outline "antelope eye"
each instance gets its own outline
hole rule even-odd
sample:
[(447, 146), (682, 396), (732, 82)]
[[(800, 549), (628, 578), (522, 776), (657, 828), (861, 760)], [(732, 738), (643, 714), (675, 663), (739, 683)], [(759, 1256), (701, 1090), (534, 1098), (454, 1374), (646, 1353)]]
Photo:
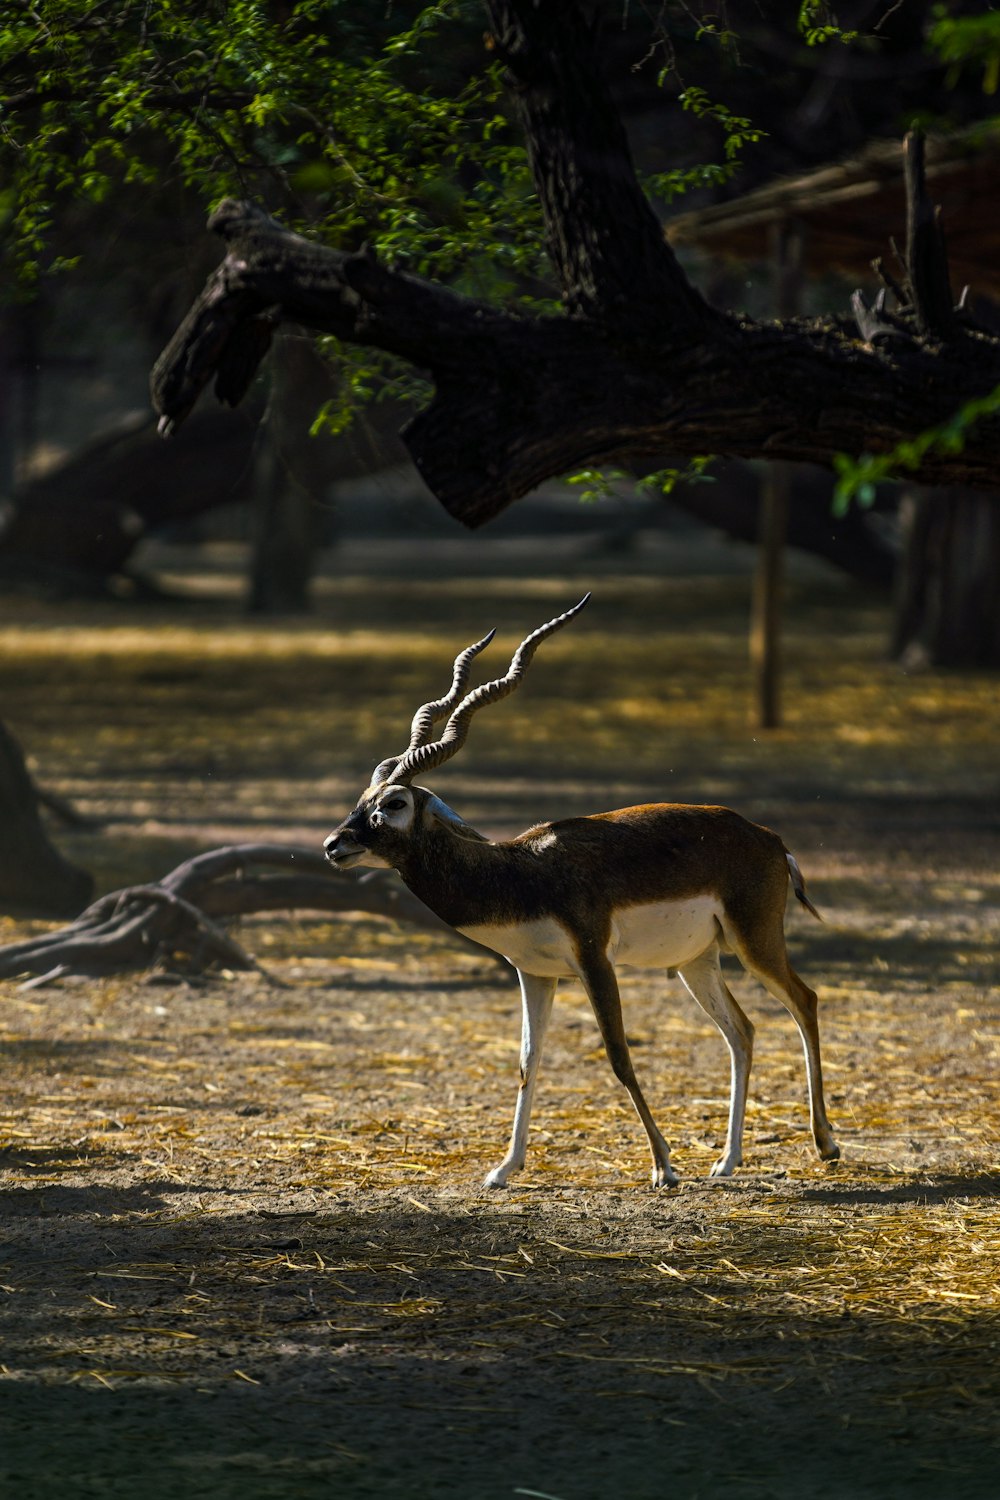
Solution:
[(406, 800), (397, 796), (383, 805), (384, 810), (392, 811), (396, 811), (405, 809), (407, 805)]

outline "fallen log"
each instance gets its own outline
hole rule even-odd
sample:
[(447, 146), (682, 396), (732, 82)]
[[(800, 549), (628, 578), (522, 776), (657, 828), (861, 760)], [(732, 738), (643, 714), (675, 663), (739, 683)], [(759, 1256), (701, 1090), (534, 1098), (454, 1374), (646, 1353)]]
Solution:
[(71, 974), (98, 977), (153, 967), (160, 962), (195, 973), (217, 966), (246, 971), (260, 970), (257, 961), (220, 923), (226, 919), (266, 911), (364, 912), (446, 934), (465, 950), (495, 961), (495, 955), (459, 935), (412, 894), (392, 871), (372, 870), (359, 875), (334, 870), (316, 850), (294, 845), (242, 844), (213, 849), (185, 861), (158, 882), (129, 887), (100, 897), (68, 925), (0, 948), (0, 979), (32, 975), (54, 980)]

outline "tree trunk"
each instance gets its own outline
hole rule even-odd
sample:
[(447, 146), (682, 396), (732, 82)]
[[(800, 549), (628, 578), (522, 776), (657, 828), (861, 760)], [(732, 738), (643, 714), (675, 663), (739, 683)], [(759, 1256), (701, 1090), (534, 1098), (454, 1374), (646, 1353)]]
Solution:
[(959, 489), (942, 490), (910, 489), (902, 498), (900, 510), (903, 544), (897, 582), (895, 616), (891, 655), (910, 670), (928, 666), (982, 667), (1000, 665), (1000, 509), (993, 495)]
[(202, 413), (193, 421), (189, 442), (168, 448), (158, 441), (149, 421), (131, 422), (115, 432), (105, 434), (52, 469), (19, 487), (0, 523), (0, 579), (32, 583), (60, 593), (101, 592), (112, 586), (122, 590), (136, 546), (153, 530), (190, 521), (207, 510), (246, 500), (255, 421), (227, 422), (220, 413)]
[(320, 405), (333, 393), (329, 369), (317, 355), (310, 341), (302, 336), (282, 335), (275, 340), (270, 362), (270, 398), (257, 438), (254, 463), (252, 552), (248, 606), (253, 613), (303, 613), (310, 608), (309, 590), (318, 551), (330, 534), (330, 512), (326, 492), (331, 476), (330, 438), (309, 433)]
[(84, 907), (92, 891), (91, 877), (65, 860), (50, 842), (39, 817), (37, 794), (18, 744), (0, 723), (0, 815), (3, 821), (3, 837), (0, 843), (0, 911), (17, 916), (64, 917), (74, 915)]

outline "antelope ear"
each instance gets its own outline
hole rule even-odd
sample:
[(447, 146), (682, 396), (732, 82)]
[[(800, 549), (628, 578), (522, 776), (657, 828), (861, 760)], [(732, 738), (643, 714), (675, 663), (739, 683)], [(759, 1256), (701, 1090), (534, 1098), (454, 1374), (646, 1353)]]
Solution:
[(486, 841), (483, 836), (469, 825), (452, 809), (439, 798), (424, 788), (416, 788), (426, 793), (425, 811), (437, 822), (441, 823), (459, 835), (473, 841)]
[(370, 784), (370, 789), (376, 788), (386, 783), (399, 764), (399, 757), (391, 757), (380, 762), (373, 772)]

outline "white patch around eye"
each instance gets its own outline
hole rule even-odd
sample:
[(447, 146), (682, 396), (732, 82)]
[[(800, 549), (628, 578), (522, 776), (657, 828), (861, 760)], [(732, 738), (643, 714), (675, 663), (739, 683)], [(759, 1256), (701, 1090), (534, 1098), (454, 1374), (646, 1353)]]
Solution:
[(412, 795), (408, 789), (390, 788), (379, 802), (378, 806), (369, 817), (370, 827), (379, 828), (388, 825), (403, 832), (408, 831), (412, 822), (414, 810)]

